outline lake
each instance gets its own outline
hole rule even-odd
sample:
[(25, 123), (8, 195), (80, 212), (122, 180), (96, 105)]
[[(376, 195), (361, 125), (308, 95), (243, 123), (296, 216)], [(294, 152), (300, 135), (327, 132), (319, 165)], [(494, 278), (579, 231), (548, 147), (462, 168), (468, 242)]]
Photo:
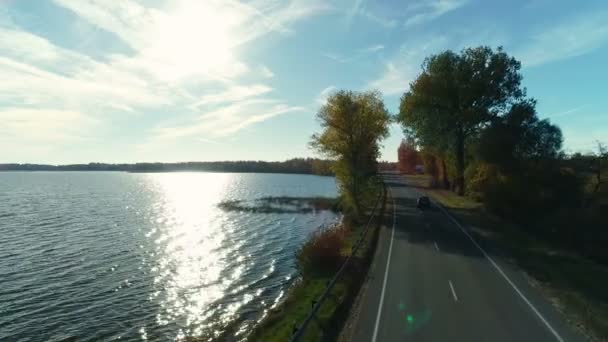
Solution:
[(218, 203), (228, 200), (251, 200), (266, 196), (336, 197), (336, 184), (333, 178), (308, 175), (214, 173), (161, 173), (147, 174), (100, 172), (0, 172), (0, 341), (23, 341), (174, 340), (193, 335), (206, 337), (243, 337), (270, 307), (278, 303), (297, 276), (294, 253), (312, 232), (337, 220), (337, 215), (327, 210), (303, 214), (238, 212), (228, 212), (218, 208)]

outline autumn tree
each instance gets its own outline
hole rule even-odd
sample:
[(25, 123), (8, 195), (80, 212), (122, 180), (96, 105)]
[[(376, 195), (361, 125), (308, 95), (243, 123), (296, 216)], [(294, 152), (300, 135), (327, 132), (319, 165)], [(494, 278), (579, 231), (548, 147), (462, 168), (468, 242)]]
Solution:
[(390, 116), (383, 103), (380, 93), (375, 91), (357, 92), (341, 90), (334, 93), (329, 96), (326, 103), (320, 108), (317, 117), (322, 127), (322, 132), (312, 135), (311, 146), (321, 153), (334, 160), (333, 167), (342, 197), (356, 215), (361, 213), (362, 203), (365, 199), (366, 193), (372, 186), (372, 181), (377, 172), (377, 161), (380, 151), (380, 143), (388, 134), (388, 127), (390, 120)]
[(415, 140), (409, 136), (407, 139), (403, 139), (398, 149), (398, 161), (399, 171), (404, 173), (411, 174), (416, 172), (416, 167), (419, 161), (419, 154), (416, 148)]
[(500, 47), (495, 51), (489, 47), (465, 48), (460, 54), (449, 50), (427, 58), (423, 64), (421, 75), (410, 84), (410, 90), (402, 96), (398, 118), (405, 130), (414, 134), (417, 140), (424, 146), (452, 155), (455, 162), (455, 183), (457, 192), (462, 195), (464, 191), (465, 149), (470, 138), (477, 135), (481, 129), (498, 116), (504, 115), (510, 108), (512, 104), (521, 100), (526, 93), (520, 86), (522, 77), (519, 72), (521, 63), (509, 56)]

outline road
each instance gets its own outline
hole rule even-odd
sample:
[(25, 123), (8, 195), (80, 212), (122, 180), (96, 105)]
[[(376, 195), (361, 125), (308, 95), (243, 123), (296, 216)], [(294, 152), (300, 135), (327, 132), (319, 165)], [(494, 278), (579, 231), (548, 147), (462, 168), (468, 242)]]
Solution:
[(368, 284), (361, 300), (361, 311), (354, 327), (353, 337), (354, 341), (519, 341), (585, 341), (582, 337), (574, 333), (561, 316), (529, 283), (522, 272), (506, 261), (488, 242), (475, 236), (435, 204), (432, 209), (421, 211), (415, 207), (416, 198), (420, 195), (416, 189), (406, 185), (402, 177), (395, 174), (385, 174), (384, 178), (389, 190), (389, 200), (387, 212), (391, 214), (381, 232), (375, 257), (370, 269)]

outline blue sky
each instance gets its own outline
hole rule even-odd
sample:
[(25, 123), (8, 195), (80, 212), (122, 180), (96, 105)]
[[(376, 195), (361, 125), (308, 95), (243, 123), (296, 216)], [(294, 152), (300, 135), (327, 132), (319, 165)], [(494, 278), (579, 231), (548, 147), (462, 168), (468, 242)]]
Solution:
[[(273, 0), (235, 1), (189, 0), (173, 1), (97, 0), (0, 0), (0, 162), (76, 163), (93, 161), (114, 162), (256, 159), (275, 160), (314, 155), (307, 145), (311, 134), (319, 129), (315, 114), (327, 93), (334, 89), (380, 89), (390, 112), (397, 112), (399, 98), (419, 72), (424, 57), (443, 50), (482, 45), (502, 46), (523, 63), (524, 86), (538, 101), (539, 116), (549, 118), (563, 129), (566, 151), (589, 151), (596, 139), (608, 142), (608, 5), (605, 0), (573, 1), (538, 0), (516, 1), (458, 0), (373, 1)], [(394, 125), (382, 151), (384, 160), (395, 160), (402, 129)]]

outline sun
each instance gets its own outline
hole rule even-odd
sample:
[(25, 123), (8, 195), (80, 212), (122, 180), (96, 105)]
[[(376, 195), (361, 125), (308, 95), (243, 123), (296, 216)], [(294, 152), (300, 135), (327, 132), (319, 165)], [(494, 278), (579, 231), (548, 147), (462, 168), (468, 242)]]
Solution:
[(234, 55), (234, 51), (238, 37), (237, 33), (238, 25), (241, 21), (238, 11), (222, 2), (191, 0), (193, 1), (182, 1), (166, 15), (158, 18), (156, 27), (150, 33), (149, 41), (152, 43), (145, 53), (168, 79), (180, 79), (188, 76), (204, 74), (210, 76), (231, 77), (242, 71), (240, 66)]

